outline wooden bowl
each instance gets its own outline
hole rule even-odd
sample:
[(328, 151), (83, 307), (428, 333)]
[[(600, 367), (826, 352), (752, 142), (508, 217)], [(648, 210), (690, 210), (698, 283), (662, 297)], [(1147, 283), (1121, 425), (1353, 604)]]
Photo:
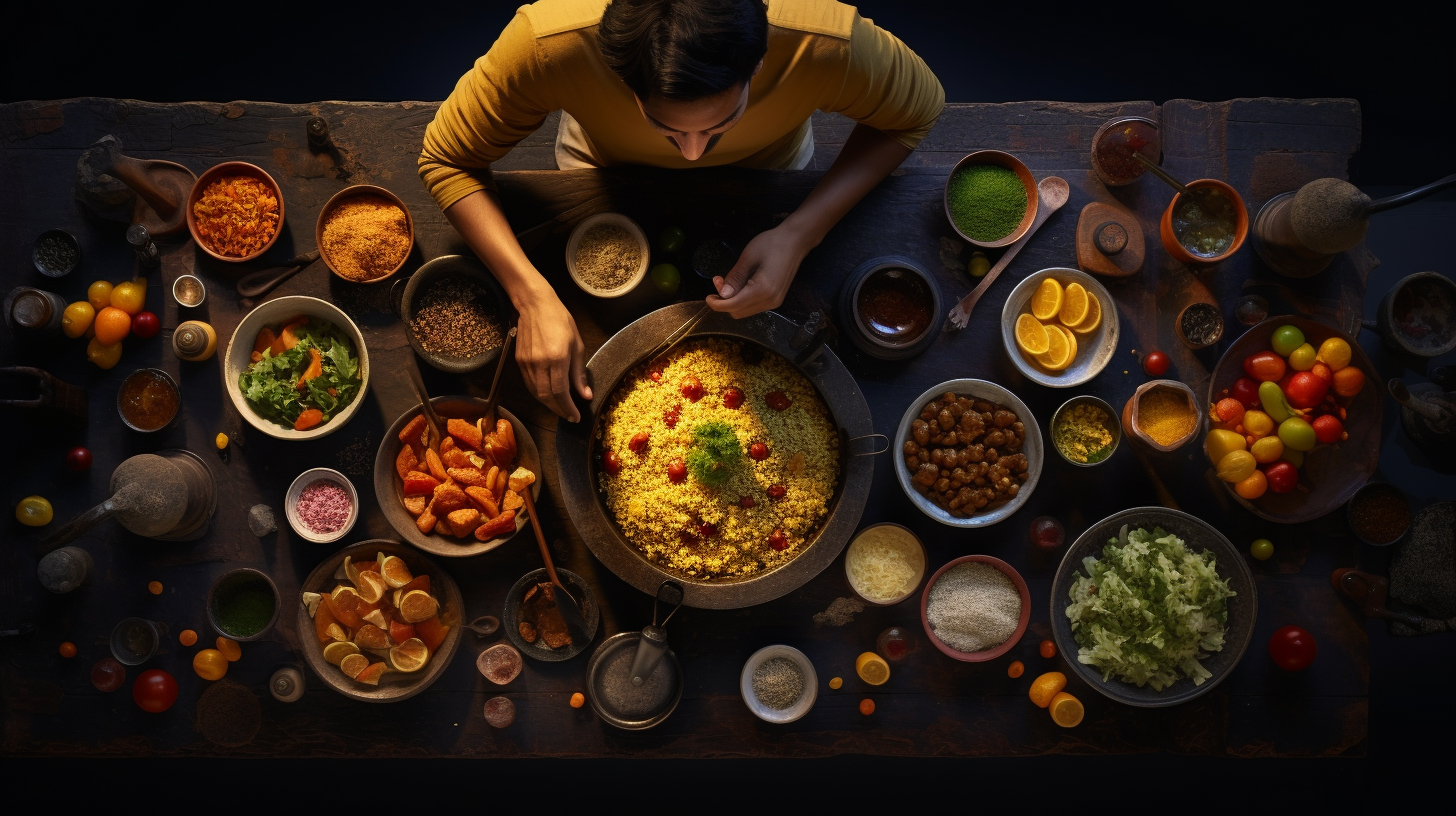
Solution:
[[(486, 541), (479, 541), (473, 537), (459, 538), (432, 533), (427, 535), (420, 532), (415, 520), (403, 506), (403, 486), (395, 467), (401, 444), (398, 437), (405, 425), (419, 413), (421, 407), (416, 405), (405, 412), (390, 426), (377, 453), (374, 471), (374, 484), (376, 500), (388, 520), (400, 536), (418, 549), (443, 557), (466, 557), (490, 551), (502, 545), (530, 523), (524, 510), (517, 513), (515, 530), (507, 535)], [(498, 416), (511, 422), (516, 438), (518, 451), (517, 464), (534, 472), (537, 477), (531, 488), (533, 498), (539, 500), (544, 477), (537, 446), (524, 425), (504, 407), (497, 406)], [(483, 399), (466, 396), (443, 396), (431, 398), (431, 403), (442, 419), (480, 417), (486, 404)]]
[[(1027, 630), (1031, 609), (1029, 589), (1022, 575), (1007, 563), (995, 557), (984, 555), (966, 555), (952, 560), (936, 571), (926, 583), (921, 596), (920, 613), (923, 629), (931, 644), (944, 654), (962, 662), (985, 662), (1001, 656), (1017, 644)], [(993, 648), (976, 652), (962, 652), (952, 647), (934, 634), (928, 619), (928, 602), (931, 591), (942, 575), (952, 568), (965, 563), (983, 563), (996, 568), (1010, 579), (1019, 593), (1021, 605), (1017, 628), (1007, 640)]]
[(402, 558), (414, 576), (430, 575), (431, 593), (440, 603), (439, 619), (450, 627), (443, 642), (424, 668), (411, 674), (386, 670), (377, 687), (355, 682), (323, 658), (322, 648), (315, 634), (314, 621), (307, 608), (299, 603), (297, 625), (305, 662), (330, 687), (347, 697), (367, 702), (384, 703), (407, 699), (425, 690), (444, 673), (460, 644), (464, 601), (452, 577), (426, 556), (392, 540), (374, 539), (352, 545), (332, 555), (319, 564), (301, 584), (300, 591), (325, 594), (347, 579), (334, 577), (341, 572), (345, 556), (357, 561), (373, 560), (378, 552)]
[[(285, 222), (285, 205), (281, 189), (274, 179), (260, 167), (246, 162), (229, 161), (215, 165), (202, 173), (193, 186), (186, 204), (186, 220), (189, 231), (195, 243), (208, 255), (217, 260), (230, 263), (239, 263), (256, 259), (268, 251), (276, 243), (284, 228)], [(221, 177), (234, 175), (252, 177), (262, 182), (272, 190), (278, 201), (278, 225), (270, 239), (258, 250), (245, 256), (226, 256), (215, 251), (199, 236), (194, 209), (209, 184)]]
[[(1067, 549), (1053, 579), (1051, 590), (1050, 619), (1054, 640), (1070, 671), (1107, 697), (1134, 707), (1164, 707), (1184, 703), (1208, 693), (1231, 673), (1250, 644), (1257, 618), (1257, 589), (1243, 553), (1213, 526), (1188, 513), (1161, 507), (1141, 507), (1120, 511), (1092, 525)], [(1133, 528), (1158, 526), (1182, 539), (1192, 552), (1213, 551), (1220, 578), (1228, 581), (1236, 595), (1228, 600), (1228, 620), (1223, 649), (1200, 661), (1213, 676), (1199, 685), (1185, 677), (1158, 692), (1150, 686), (1140, 687), (1113, 677), (1104, 682), (1101, 670), (1078, 661), (1079, 648), (1065, 610), (1072, 603), (1069, 594), (1075, 572), (1081, 569), (1084, 557), (1098, 557), (1109, 540), (1116, 537), (1124, 523)]]
[[(1103, 285), (1094, 277), (1077, 269), (1053, 267), (1029, 275), (1016, 285), (1007, 297), (1001, 316), (1003, 347), (1014, 366), (1027, 378), (1041, 385), (1054, 388), (1067, 388), (1084, 384), (1101, 373), (1115, 355), (1120, 337), (1120, 324), (1115, 301)], [(1015, 326), (1020, 314), (1029, 311), (1028, 303), (1042, 281), (1050, 277), (1065, 285), (1072, 282), (1080, 283), (1090, 295), (1099, 299), (1102, 315), (1099, 327), (1089, 334), (1075, 334), (1079, 350), (1071, 365), (1059, 372), (1049, 371), (1025, 357), (1015, 341)]]
[(1161, 216), (1159, 233), (1163, 246), (1172, 258), (1186, 265), (1208, 265), (1218, 263), (1230, 257), (1241, 248), (1248, 234), (1249, 220), (1246, 206), (1237, 191), (1225, 182), (1213, 179), (1200, 179), (1185, 184), (1186, 188), (1215, 187), (1236, 204), (1236, 218), (1234, 239), (1226, 251), (1216, 256), (1206, 257), (1193, 254), (1183, 247), (1175, 234), (1172, 221), (1174, 211), (1182, 195), (1176, 193)]
[(1279, 326), (1292, 325), (1303, 331), (1307, 342), (1318, 348), (1327, 338), (1340, 337), (1348, 342), (1352, 351), (1351, 365), (1363, 371), (1366, 378), (1365, 387), (1348, 403), (1345, 427), (1350, 439), (1339, 443), (1319, 445), (1307, 453), (1299, 470), (1299, 483), (1291, 492), (1280, 494), (1269, 491), (1259, 498), (1251, 501), (1238, 496), (1230, 483), (1223, 483), (1230, 496), (1260, 517), (1279, 523), (1298, 523), (1321, 517), (1345, 504), (1374, 474), (1380, 457), (1381, 408), (1380, 377), (1358, 343), (1334, 327), (1303, 317), (1285, 315), (1271, 317), (1251, 328), (1230, 346), (1211, 373), (1208, 401), (1211, 405), (1244, 374), (1242, 362), (1248, 355), (1269, 349), (1270, 336)]
[[(1027, 167), (1016, 157), (1003, 151), (987, 149), (973, 152), (960, 160), (947, 177), (943, 195), (943, 208), (947, 219), (957, 234), (963, 239), (976, 246), (986, 248), (998, 248), (1012, 244), (1026, 234), (1035, 218), (1039, 201), (1037, 183)], [(997, 240), (988, 242), (975, 240), (962, 232), (952, 215), (948, 196), (950, 182), (961, 169), (976, 165), (993, 165), (1007, 168), (1015, 172), (1023, 184), (1027, 198), (1026, 210), (1019, 224), (1007, 235)]]
[[(415, 229), (409, 209), (400, 198), (385, 188), (374, 185), (358, 184), (346, 188), (333, 195), (322, 208), (316, 221), (315, 233), (316, 243), (321, 258), (329, 269), (340, 279), (352, 283), (371, 284), (383, 282), (394, 276), (405, 264), (414, 247), (415, 237)], [(365, 280), (357, 280), (343, 275), (335, 265), (324, 247), (323, 235), (326, 223), (340, 205), (356, 197), (373, 197), (381, 199), (400, 208), (404, 213), (409, 233), (409, 246), (399, 262), (386, 274)]]

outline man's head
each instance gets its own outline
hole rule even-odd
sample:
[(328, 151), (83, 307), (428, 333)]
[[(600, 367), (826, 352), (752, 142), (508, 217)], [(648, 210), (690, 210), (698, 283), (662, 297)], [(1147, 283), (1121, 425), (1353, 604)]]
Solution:
[(676, 144), (686, 158), (694, 161), (713, 148), (720, 136), (735, 124), (747, 106), (749, 81), (761, 65), (769, 41), (766, 8), (762, 0), (615, 0), (605, 9), (598, 31), (598, 46), (605, 61), (632, 90), (648, 123)]

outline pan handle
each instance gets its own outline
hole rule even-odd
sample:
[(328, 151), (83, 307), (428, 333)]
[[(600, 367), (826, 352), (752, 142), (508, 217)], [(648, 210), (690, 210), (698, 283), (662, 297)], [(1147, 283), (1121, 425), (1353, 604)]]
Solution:
[(871, 450), (860, 452), (852, 452), (851, 456), (874, 456), (882, 454), (890, 450), (891, 444), (887, 435), (876, 433), (850, 438), (847, 443), (852, 446), (854, 443), (864, 440), (879, 439), (884, 441), (884, 447), (875, 450)]

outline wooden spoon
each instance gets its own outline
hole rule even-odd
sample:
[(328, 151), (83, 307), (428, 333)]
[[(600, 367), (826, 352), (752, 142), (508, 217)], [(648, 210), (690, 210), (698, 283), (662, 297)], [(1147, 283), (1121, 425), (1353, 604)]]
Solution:
[(587, 628), (577, 600), (559, 578), (541, 528), (531, 489), (534, 485), (528, 485), (521, 494), (547, 573), (556, 589), (555, 596), (556, 604), (573, 639), (587, 637)]
[(445, 422), (435, 411), (428, 395), (417, 367), (410, 366), (408, 370), (413, 388), (422, 405), (422, 410), (430, 426), (431, 437), (434, 443), (433, 447), (437, 447), (444, 437), (443, 430), (446, 426)]
[(1052, 214), (1066, 204), (1070, 195), (1069, 184), (1059, 177), (1050, 176), (1041, 180), (1038, 186), (1039, 206), (1031, 226), (1021, 238), (1006, 248), (1001, 258), (987, 273), (977, 287), (962, 299), (949, 314), (947, 329), (956, 330), (963, 329), (968, 323), (971, 312), (980, 298), (989, 288), (991, 284)]

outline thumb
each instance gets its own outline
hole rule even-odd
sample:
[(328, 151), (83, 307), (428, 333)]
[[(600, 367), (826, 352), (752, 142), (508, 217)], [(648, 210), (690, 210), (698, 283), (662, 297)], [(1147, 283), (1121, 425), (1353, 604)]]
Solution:
[(572, 357), (570, 378), (573, 386), (584, 399), (591, 400), (593, 395), (588, 380), (584, 360), (584, 349), (578, 348)]
[(719, 289), (719, 296), (725, 299), (730, 298), (743, 288), (745, 281), (749, 278), (754, 264), (747, 259), (746, 255), (740, 255), (738, 260), (728, 274)]

